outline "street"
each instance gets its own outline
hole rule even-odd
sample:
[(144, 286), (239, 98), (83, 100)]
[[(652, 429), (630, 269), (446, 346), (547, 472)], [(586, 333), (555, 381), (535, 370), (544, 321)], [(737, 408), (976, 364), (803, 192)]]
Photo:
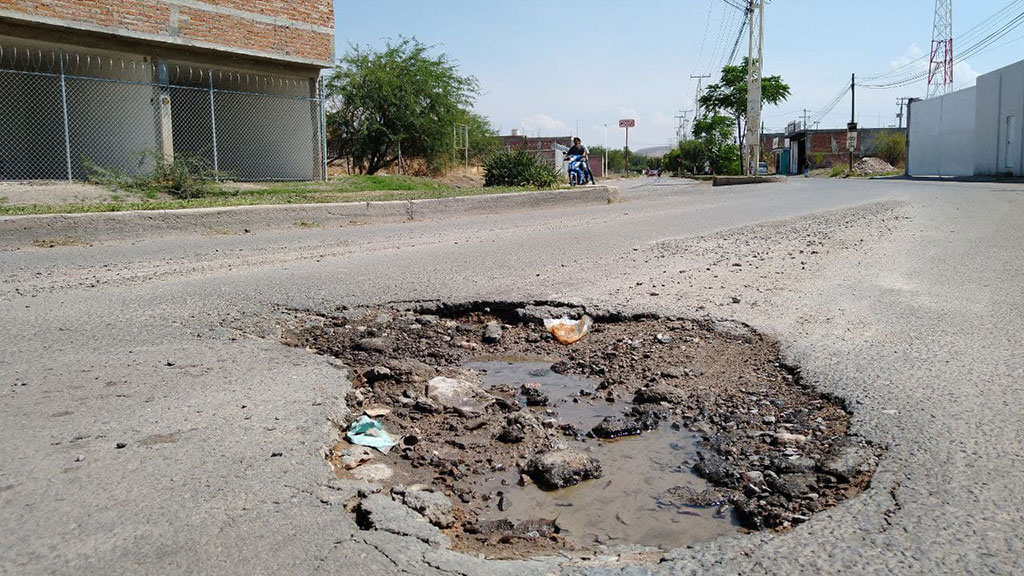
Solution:
[[(0, 252), (0, 375), (0, 419), (4, 424), (0, 460), (0, 574), (210, 573), (477, 574), (709, 574), (1024, 573), (1024, 363), (1021, 359), (1024, 187), (1016, 184), (791, 178), (787, 183), (717, 188), (672, 178), (619, 181), (623, 203), (384, 225), (284, 229), (253, 234), (219, 234)], [(345, 420), (346, 374), (312, 352), (279, 344), (278, 324), (289, 310), (325, 311), (391, 302), (562, 301), (603, 310), (739, 320), (779, 340), (785, 355), (819, 391), (844, 399), (851, 410), (853, 432), (887, 448), (869, 490), (785, 533), (744, 534), (669, 552), (656, 564), (637, 562), (626, 552), (581, 561), (560, 557), (495, 563), (430, 546), (412, 537), (360, 529), (342, 506), (322, 503), (324, 490), (358, 490), (333, 483), (323, 451), (338, 435), (330, 420)]]

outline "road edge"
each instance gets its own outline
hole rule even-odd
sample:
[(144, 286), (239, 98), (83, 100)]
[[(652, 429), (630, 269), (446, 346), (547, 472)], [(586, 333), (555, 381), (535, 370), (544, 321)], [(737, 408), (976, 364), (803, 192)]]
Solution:
[(41, 243), (82, 244), (182, 235), (245, 233), (296, 227), (325, 228), (373, 224), (388, 224), (525, 210), (537, 210), (551, 207), (607, 205), (623, 201), (615, 186), (591, 186), (569, 189), (415, 200), (368, 202), (245, 206), (167, 210), (13, 216), (0, 217), (0, 250), (10, 250)]

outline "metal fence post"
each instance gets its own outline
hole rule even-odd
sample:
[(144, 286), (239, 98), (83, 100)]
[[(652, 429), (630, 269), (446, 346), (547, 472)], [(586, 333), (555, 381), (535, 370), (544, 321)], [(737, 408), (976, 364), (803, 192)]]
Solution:
[(327, 135), (326, 128), (326, 99), (325, 78), (321, 75), (320, 80), (319, 101), (320, 115), (322, 154), (322, 181), (328, 181)]
[(73, 177), (70, 146), (69, 119), (67, 99), (66, 82), (64, 66), (64, 53), (60, 53), (60, 79), (62, 100), (64, 137), (66, 166), (67, 177), (68, 181), (72, 181)]
[(212, 140), (213, 163), (214, 177), (215, 181), (219, 181), (219, 168), (218, 145), (216, 123), (214, 88), (212, 69), (209, 69), (209, 100), (211, 120)]

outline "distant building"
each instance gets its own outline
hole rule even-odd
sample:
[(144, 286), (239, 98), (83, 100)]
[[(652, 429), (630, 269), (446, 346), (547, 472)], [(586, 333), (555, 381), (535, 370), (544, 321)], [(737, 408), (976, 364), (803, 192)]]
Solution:
[[(800, 120), (789, 124), (785, 132), (771, 133), (762, 135), (762, 150), (772, 151), (774, 158), (775, 172), (779, 174), (799, 174), (807, 162), (811, 169), (824, 168), (849, 163), (849, 152), (847, 148), (847, 131), (845, 127), (833, 129), (807, 129)], [(875, 139), (881, 134), (891, 132), (906, 133), (906, 128), (860, 128), (858, 132), (858, 139), (854, 154), (855, 159), (872, 155)]]
[(320, 70), (333, 64), (334, 26), (333, 0), (277, 0), (212, 2), (187, 0), (56, 0), (41, 2), (0, 0), (0, 180), (83, 178), (90, 165), (131, 173), (145, 171), (159, 155), (168, 159), (184, 154), (202, 158), (227, 176), (237, 179), (308, 179), (322, 175), (323, 134), (319, 87)]
[(980, 76), (973, 87), (926, 100), (912, 101), (909, 112), (908, 174), (915, 176), (1024, 176), (1024, 60)]

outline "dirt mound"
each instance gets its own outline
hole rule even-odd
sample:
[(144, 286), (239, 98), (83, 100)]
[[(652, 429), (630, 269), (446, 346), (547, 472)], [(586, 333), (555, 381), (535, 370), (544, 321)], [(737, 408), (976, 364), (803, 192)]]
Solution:
[(864, 157), (853, 166), (853, 172), (857, 174), (881, 174), (895, 172), (896, 168), (880, 158), (870, 157)]

